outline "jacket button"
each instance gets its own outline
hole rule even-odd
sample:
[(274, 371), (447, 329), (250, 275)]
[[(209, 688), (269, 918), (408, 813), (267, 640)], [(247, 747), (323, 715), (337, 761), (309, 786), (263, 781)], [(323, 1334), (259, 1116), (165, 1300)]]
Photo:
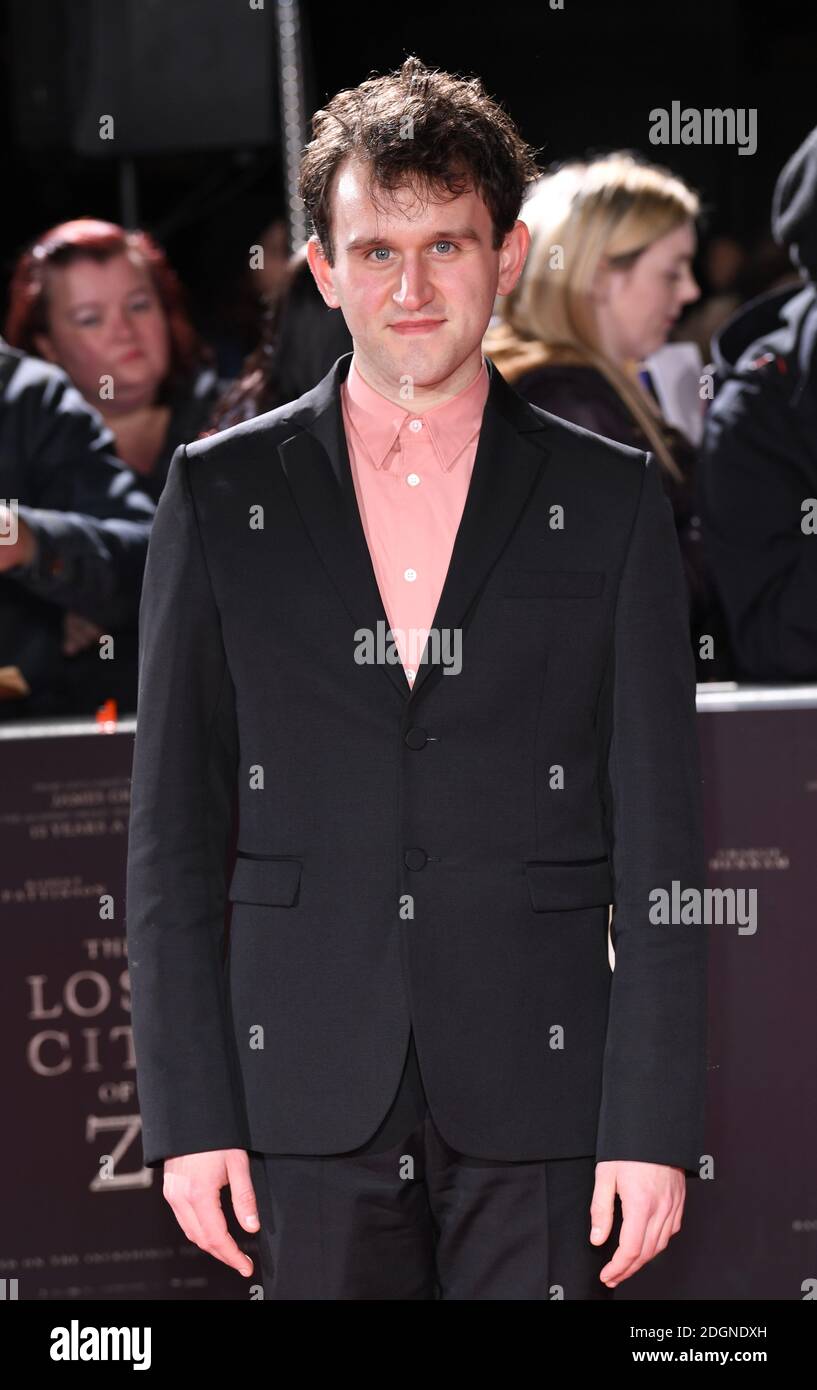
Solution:
[(420, 749), (424, 747), (427, 741), (427, 734), (424, 729), (417, 727), (413, 727), (406, 732), (405, 737), (405, 742), (411, 749)]
[(425, 866), (428, 857), (425, 851), (420, 848), (410, 848), (405, 851), (404, 856), (404, 861), (407, 868), (411, 870), (420, 870)]

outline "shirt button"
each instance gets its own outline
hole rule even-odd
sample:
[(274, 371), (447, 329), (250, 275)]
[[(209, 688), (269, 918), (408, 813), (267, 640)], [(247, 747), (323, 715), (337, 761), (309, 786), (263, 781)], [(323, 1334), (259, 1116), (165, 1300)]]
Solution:
[(409, 486), (414, 487), (418, 485), (421, 481), (420, 476), (415, 473), (410, 473), (412, 474), (407, 475), (406, 481)]
[(404, 571), (404, 579), (412, 583), (417, 577), (417, 571), (411, 568), (409, 568)]
[(414, 680), (416, 673), (413, 669), (409, 668), (405, 670), (406, 678), (410, 681)]
[(411, 431), (415, 433), (419, 432), (422, 428), (422, 421), (418, 419), (412, 419), (409, 423), (409, 427)]

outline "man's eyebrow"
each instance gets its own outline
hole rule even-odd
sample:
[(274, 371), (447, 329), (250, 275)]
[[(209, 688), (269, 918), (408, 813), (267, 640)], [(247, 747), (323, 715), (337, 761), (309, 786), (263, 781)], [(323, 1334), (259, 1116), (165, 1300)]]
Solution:
[[(472, 241), (480, 241), (480, 235), (471, 225), (457, 229), (446, 229), (434, 232), (429, 239), (429, 243), (439, 240)], [(347, 252), (372, 249), (372, 248), (387, 245), (388, 237), (384, 235), (379, 237), (353, 238), (346, 246)]]

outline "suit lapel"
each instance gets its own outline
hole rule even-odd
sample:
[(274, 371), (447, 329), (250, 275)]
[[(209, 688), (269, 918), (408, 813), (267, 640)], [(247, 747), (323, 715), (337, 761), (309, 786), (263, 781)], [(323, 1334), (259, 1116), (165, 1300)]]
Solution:
[[(390, 625), (383, 605), (358, 508), (344, 430), (339, 388), (347, 373), (352, 354), (342, 356), (318, 385), (299, 399), (290, 417), (302, 430), (278, 446), (284, 471), (301, 515), (319, 555), (357, 626), (377, 634), (379, 623), (385, 633)], [(471, 607), (489, 573), (504, 548), (550, 453), (542, 440), (547, 425), (505, 381), (487, 358), (490, 383), (473, 471), (447, 574), (431, 627), (439, 629), (465, 629)], [(442, 668), (429, 662), (426, 648), (411, 688), (400, 664), (383, 663), (380, 668), (403, 699), (413, 703), (427, 681), (440, 679)]]

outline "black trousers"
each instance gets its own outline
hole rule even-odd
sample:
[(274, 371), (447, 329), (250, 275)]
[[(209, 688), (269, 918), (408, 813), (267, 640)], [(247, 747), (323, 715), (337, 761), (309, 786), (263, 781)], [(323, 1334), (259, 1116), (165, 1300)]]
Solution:
[(508, 1162), (472, 1158), (451, 1149), (437, 1130), (427, 1104), (412, 1033), (401, 1081), (390, 1109), (373, 1137), (359, 1149), (336, 1155), (279, 1155), (250, 1151), (250, 1163), (261, 1223), (258, 1245), (265, 1298), (279, 1300), (605, 1300), (614, 1293), (599, 1281), (599, 1272), (615, 1252), (622, 1220), (618, 1201), (610, 1237), (601, 1248), (589, 1244), (589, 1209), (595, 1178), (595, 1157)]

